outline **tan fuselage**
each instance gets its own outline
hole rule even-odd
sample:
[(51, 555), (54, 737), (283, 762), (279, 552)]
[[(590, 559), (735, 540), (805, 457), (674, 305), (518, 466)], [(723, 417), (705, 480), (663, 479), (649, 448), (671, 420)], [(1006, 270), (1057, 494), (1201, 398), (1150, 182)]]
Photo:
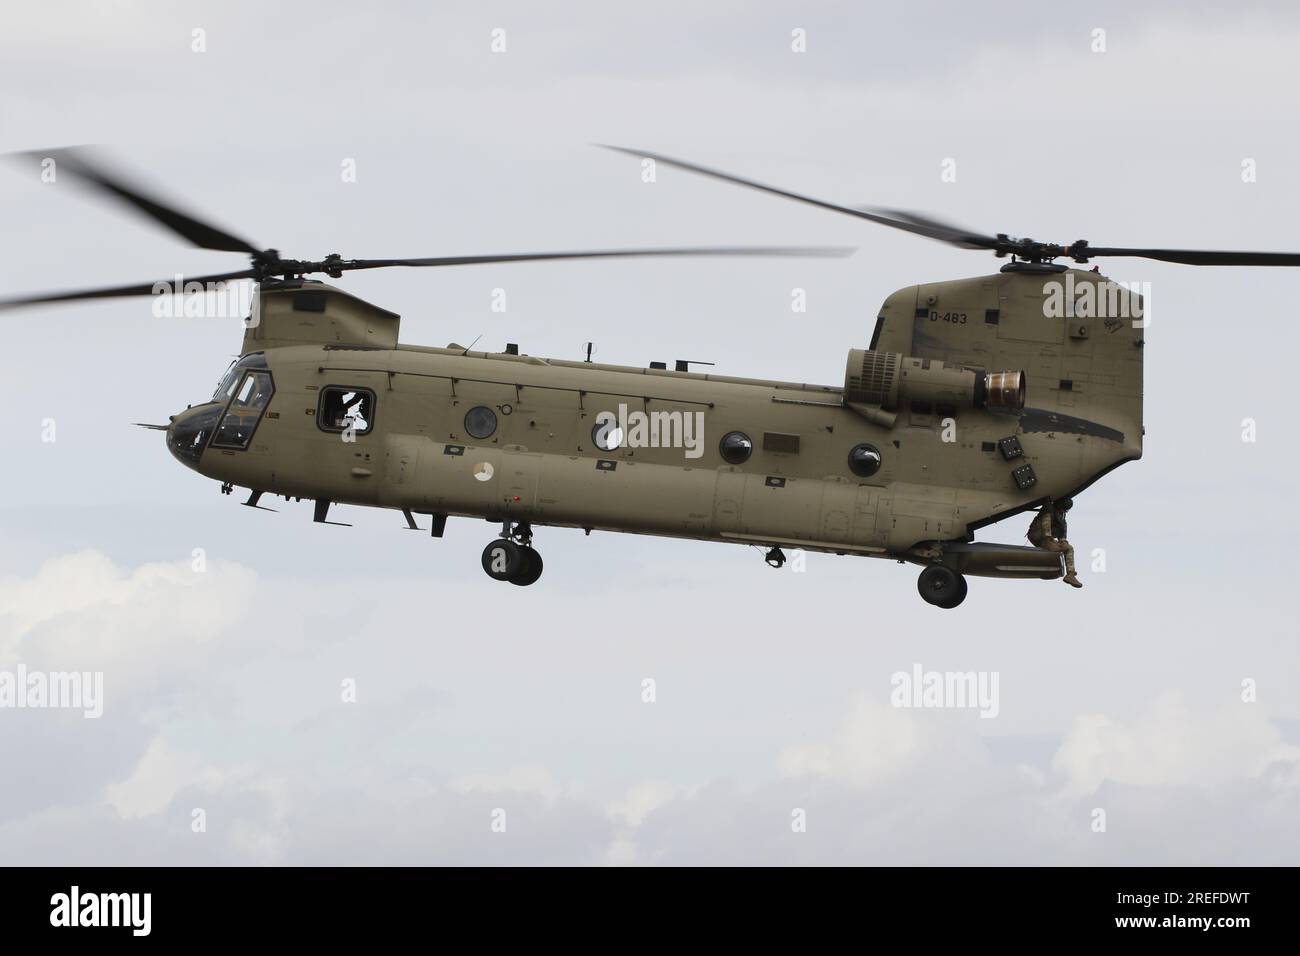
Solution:
[[(1097, 428), (1039, 423), (1026, 431), (1019, 413), (985, 408), (900, 407), (885, 417), (847, 405), (843, 388), (396, 344), (396, 320), (328, 286), (302, 285), (328, 294), (325, 311), (283, 311), (293, 288), (264, 293), (259, 328), (249, 331), (244, 350), (261, 352), (275, 389), (245, 450), (207, 446), (194, 467), (208, 477), (272, 494), (426, 513), (915, 559), (937, 543), (966, 541), (971, 527), (1078, 490), (1112, 466), (1140, 456), (1141, 346), (1104, 334), (1070, 340), (1065, 320), (1044, 319), (1021, 340), (1004, 286), (1024, 285), (1025, 277), (1006, 275), (904, 290), (887, 300), (874, 347), (961, 365), (1006, 366), (999, 348), (1024, 357), (1029, 407)], [(375, 397), (365, 429), (329, 432), (320, 418), (323, 391), (333, 387), (370, 391)], [(619, 448), (597, 448), (593, 434), (602, 415), (668, 425), (668, 447), (652, 447), (666, 436), (628, 428)], [(880, 452), (880, 470), (865, 478), (850, 469), (849, 452), (864, 442)], [(718, 443), (734, 431), (752, 441), (752, 455), (740, 465), (724, 461)], [(480, 406), (495, 413), (495, 430), (482, 439), (467, 433), (466, 414)], [(1014, 466), (1032, 464), (1037, 483), (1022, 491), (1010, 477)], [(1003, 328), (985, 320), (984, 296), (1002, 300)], [(996, 443), (1018, 435), (1024, 458), (1008, 462)], [(927, 318), (939, 296), (947, 313), (969, 316), (948, 325)], [(1063, 405), (1057, 384), (1068, 373), (1075, 379)], [(1117, 375), (1124, 380), (1122, 401), (1108, 400)], [(936, 353), (926, 335), (950, 344)]]

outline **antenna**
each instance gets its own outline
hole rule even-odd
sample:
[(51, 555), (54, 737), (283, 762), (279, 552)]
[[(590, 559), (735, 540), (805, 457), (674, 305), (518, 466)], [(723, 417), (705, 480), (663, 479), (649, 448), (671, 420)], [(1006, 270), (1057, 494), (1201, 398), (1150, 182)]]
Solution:
[(592, 362), (592, 355), (594, 351), (594, 343), (589, 341), (585, 345), (586, 356), (584, 361), (588, 363)]
[(717, 363), (697, 360), (683, 360), (679, 359), (675, 361), (675, 370), (679, 372), (690, 372), (690, 365), (702, 365), (713, 366)]

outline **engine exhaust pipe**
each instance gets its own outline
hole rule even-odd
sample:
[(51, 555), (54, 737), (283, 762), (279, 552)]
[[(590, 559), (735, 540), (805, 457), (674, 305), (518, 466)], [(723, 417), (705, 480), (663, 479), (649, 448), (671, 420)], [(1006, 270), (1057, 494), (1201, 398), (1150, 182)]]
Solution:
[(983, 380), (985, 395), (984, 404), (986, 408), (1016, 411), (1023, 409), (1026, 397), (1026, 386), (1024, 373), (1020, 371), (999, 371), (986, 373)]

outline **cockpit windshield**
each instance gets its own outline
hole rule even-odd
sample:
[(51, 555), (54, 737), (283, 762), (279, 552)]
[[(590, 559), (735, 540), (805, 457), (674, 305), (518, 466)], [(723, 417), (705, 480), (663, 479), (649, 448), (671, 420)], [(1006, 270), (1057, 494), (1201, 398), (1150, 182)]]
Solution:
[(212, 397), (212, 401), (224, 402), (230, 398), (238, 382), (241, 370), (237, 366), (237, 362), (233, 360), (216, 387)]
[(244, 369), (251, 368), (266, 368), (266, 352), (249, 352), (240, 359), (235, 359), (217, 384), (217, 391), (212, 393), (212, 402), (227, 403), (235, 392), (235, 388), (242, 379)]
[(247, 369), (264, 369), (269, 368), (266, 359), (264, 352), (254, 352), (232, 361), (217, 386), (211, 400), (224, 403), (229, 401), (241, 379), (242, 372)]

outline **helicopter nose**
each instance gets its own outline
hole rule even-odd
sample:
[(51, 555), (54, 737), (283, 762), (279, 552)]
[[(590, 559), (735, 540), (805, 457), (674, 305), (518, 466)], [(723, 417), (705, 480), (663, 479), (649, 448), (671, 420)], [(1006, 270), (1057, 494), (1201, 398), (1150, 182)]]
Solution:
[(188, 409), (171, 417), (171, 421), (166, 430), (166, 441), (169, 452), (180, 462), (190, 468), (197, 470), (200, 458), (209, 438), (221, 415), (222, 407), (217, 402)]

